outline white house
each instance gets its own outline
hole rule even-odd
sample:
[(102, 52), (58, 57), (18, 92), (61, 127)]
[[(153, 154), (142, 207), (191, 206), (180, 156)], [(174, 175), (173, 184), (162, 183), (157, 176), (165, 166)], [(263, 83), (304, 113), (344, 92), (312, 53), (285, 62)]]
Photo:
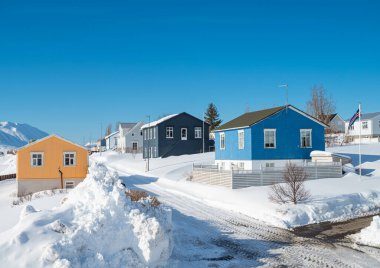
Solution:
[(361, 129), (361, 137), (362, 137), (361, 141), (364, 143), (380, 142), (380, 112), (376, 112), (372, 113), (362, 114), (361, 119), (361, 126), (358, 119), (348, 130), (349, 120), (345, 123), (346, 125), (346, 135), (349, 140), (355, 143), (359, 143), (359, 135)]
[(329, 127), (325, 129), (327, 130), (326, 131), (333, 133), (345, 133), (345, 128), (346, 130), (345, 124), (345, 120), (337, 113), (336, 113), (328, 116), (328, 123)]
[(123, 153), (142, 153), (143, 139), (141, 127), (145, 124), (143, 122), (139, 122), (137, 123), (120, 123), (119, 126), (119, 137), (118, 150)]
[(108, 135), (104, 138), (106, 142), (106, 150), (112, 150), (117, 149), (118, 145), (119, 135), (119, 130)]

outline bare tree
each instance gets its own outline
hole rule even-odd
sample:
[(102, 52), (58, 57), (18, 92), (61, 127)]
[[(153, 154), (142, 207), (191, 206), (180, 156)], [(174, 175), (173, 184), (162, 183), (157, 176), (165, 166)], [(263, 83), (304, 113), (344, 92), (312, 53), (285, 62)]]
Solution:
[(308, 113), (324, 123), (328, 125), (329, 125), (330, 121), (330, 115), (334, 114), (335, 112), (335, 105), (333, 101), (332, 96), (327, 96), (326, 90), (325, 90), (323, 86), (314, 86), (311, 90), (311, 98), (307, 103), (307, 107)]
[(269, 200), (272, 202), (281, 204), (290, 202), (296, 204), (300, 202), (305, 201), (310, 198), (310, 192), (305, 189), (304, 182), (306, 181), (307, 177), (306, 173), (303, 167), (290, 162), (286, 165), (286, 169), (283, 175), (284, 183), (280, 184), (275, 184), (271, 186), (271, 191), (269, 194)]

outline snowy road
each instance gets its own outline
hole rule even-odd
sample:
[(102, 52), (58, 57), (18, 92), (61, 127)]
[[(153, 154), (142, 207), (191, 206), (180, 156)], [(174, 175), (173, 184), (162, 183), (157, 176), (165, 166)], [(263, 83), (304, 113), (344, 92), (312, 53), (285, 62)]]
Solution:
[(292, 232), (269, 226), (259, 221), (241, 214), (209, 206), (195, 199), (180, 192), (165, 188), (155, 179), (124, 173), (119, 170), (120, 175), (127, 187), (143, 189), (158, 197), (161, 202), (173, 209), (173, 226), (174, 248), (171, 260), (169, 264), (170, 267), (254, 267), (258, 266), (307, 267), (380, 267), (380, 258), (379, 251), (368, 249), (362, 251), (352, 249), (341, 244), (332, 244), (316, 239), (297, 237)]

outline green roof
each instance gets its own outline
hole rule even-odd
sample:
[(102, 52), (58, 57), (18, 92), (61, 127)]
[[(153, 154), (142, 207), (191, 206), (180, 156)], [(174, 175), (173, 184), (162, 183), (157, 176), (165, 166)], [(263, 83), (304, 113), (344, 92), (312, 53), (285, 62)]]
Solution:
[(261, 110), (253, 112), (249, 112), (242, 115), (220, 126), (216, 131), (230, 129), (245, 127), (247, 127), (257, 123), (260, 121), (264, 120), (266, 118), (271, 116), (287, 107), (288, 106), (280, 106), (278, 107), (271, 108), (269, 109)]

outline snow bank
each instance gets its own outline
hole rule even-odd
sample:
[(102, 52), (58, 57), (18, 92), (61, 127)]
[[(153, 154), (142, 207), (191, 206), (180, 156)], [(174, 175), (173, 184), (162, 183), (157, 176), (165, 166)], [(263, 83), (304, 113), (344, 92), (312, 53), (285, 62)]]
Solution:
[(46, 211), (40, 211), (30, 206), (26, 206), (21, 214), (19, 223), (15, 227), (0, 235), (0, 257), (2, 264), (8, 267), (44, 267), (48, 266), (63, 267), (155, 267), (165, 264), (171, 254), (172, 249), (171, 228), (171, 210), (163, 206), (154, 207), (150, 206), (150, 200), (146, 199), (138, 202), (132, 202), (125, 194), (125, 189), (122, 185), (117, 173), (108, 171), (104, 165), (95, 163), (90, 167), (90, 172), (86, 179), (67, 195), (61, 206), (55, 209)]
[(360, 233), (352, 235), (349, 237), (356, 243), (370, 246), (379, 247), (380, 247), (380, 216), (375, 216), (370, 226), (362, 230), (361, 231)]

